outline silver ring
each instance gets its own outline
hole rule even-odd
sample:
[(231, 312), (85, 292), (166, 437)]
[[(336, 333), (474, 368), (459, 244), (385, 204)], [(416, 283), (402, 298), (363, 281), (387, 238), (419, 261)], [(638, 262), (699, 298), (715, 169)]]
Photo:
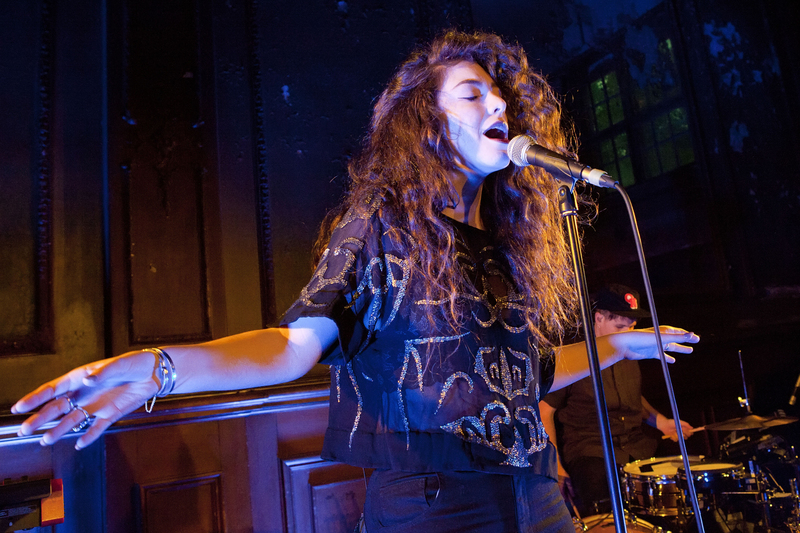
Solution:
[(91, 425), (95, 418), (95, 417), (89, 415), (89, 413), (83, 408), (79, 406), (75, 406), (75, 409), (80, 410), (84, 414), (85, 418), (82, 422), (72, 428), (72, 432), (77, 432), (82, 430)]
[(65, 394), (55, 399), (65, 399), (67, 400), (69, 409), (68, 410), (64, 415), (68, 414), (73, 411), (78, 407), (73, 401), (71, 397), (67, 394)]

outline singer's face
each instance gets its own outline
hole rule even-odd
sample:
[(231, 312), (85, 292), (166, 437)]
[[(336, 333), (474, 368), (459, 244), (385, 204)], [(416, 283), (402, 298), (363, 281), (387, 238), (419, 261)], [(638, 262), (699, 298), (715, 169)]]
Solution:
[(469, 61), (463, 61), (448, 67), (445, 71), (437, 97), (438, 108), (444, 113), (447, 135), (457, 155), (456, 161), (461, 171), (468, 176), (481, 180), (491, 173), (507, 167), (510, 162), (507, 152), (508, 138), (508, 125), (505, 114), (506, 104), (496, 83), (481, 66)]

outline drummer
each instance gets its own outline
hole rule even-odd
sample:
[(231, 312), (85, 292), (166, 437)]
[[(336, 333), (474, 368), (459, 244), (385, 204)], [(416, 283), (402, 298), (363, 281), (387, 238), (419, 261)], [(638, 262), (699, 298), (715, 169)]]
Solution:
[[(611, 510), (602, 443), (596, 413), (592, 380), (588, 377), (567, 387), (546, 395), (539, 405), (543, 423), (552, 442), (559, 450), (558, 474), (560, 487), (567, 501), (571, 501), (581, 517), (607, 512)], [(634, 460), (652, 457), (657, 447), (657, 440), (644, 434), (642, 425), (646, 422), (674, 441), (678, 439), (674, 422), (657, 411), (641, 394), (641, 374), (637, 361), (624, 360), (602, 371), (602, 377), (616, 462), (622, 465)], [(599, 291), (594, 299), (594, 326), (596, 337), (631, 330), (636, 326), (638, 319), (651, 316), (642, 307), (638, 292), (624, 285), (612, 284)], [(694, 431), (691, 425), (681, 420), (682, 431), (686, 437)], [(560, 430), (556, 442), (556, 420)]]

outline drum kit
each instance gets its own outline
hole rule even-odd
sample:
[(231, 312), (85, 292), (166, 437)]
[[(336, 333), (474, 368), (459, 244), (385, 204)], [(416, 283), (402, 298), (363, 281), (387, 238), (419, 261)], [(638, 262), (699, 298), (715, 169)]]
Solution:
[[(704, 529), (721, 533), (740, 532), (744, 533), (773, 532), (800, 533), (800, 493), (797, 488), (800, 477), (800, 461), (793, 447), (781, 437), (763, 431), (797, 421), (796, 417), (762, 417), (749, 414), (743, 417), (707, 425), (702, 429), (732, 432), (721, 447), (719, 457), (689, 456), (689, 463)], [(669, 456), (634, 461), (622, 467), (620, 480), (628, 530), (650, 533), (669, 531), (676, 533), (695, 533), (697, 528), (688, 488), (689, 477), (686, 473), (682, 456)], [(612, 533), (615, 528), (611, 514), (594, 516), (576, 521), (576, 530), (598, 533)]]

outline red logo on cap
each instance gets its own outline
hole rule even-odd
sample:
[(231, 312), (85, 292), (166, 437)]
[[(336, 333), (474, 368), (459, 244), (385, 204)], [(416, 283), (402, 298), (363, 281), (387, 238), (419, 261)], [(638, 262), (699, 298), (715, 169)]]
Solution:
[(629, 304), (631, 309), (634, 310), (638, 309), (638, 303), (634, 295), (630, 293), (626, 293), (624, 297), (625, 301)]

